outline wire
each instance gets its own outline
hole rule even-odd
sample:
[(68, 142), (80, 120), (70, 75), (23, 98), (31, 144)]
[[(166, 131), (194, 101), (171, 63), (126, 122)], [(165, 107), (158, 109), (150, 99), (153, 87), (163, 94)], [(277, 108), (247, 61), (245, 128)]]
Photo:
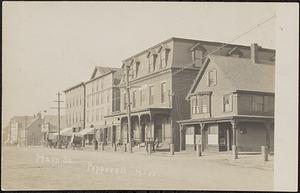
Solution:
[[(202, 61), (208, 57), (208, 56), (212, 54), (229, 45), (233, 42), (249, 33), (258, 28), (262, 26), (266, 23), (270, 21), (271, 20), (276, 17), (276, 14), (275, 14), (270, 17), (266, 19), (261, 22), (254, 25), (255, 26), (250, 27), (250, 29), (238, 35), (227, 43), (224, 43), (220, 46), (208, 53), (203, 57), (201, 59)], [(179, 73), (184, 71), (186, 69), (194, 65), (193, 63), (182, 67), (181, 69), (173, 73), (172, 76), (173, 76)], [(179, 92), (186, 89), (187, 88), (184, 88), (182, 89), (176, 91)], [(115, 99), (120, 99), (121, 97), (121, 93), (119, 97), (115, 97)], [(135, 87), (140, 87), (143, 85), (135, 85)], [(150, 83), (152, 84), (159, 81), (154, 81)], [(126, 74), (122, 72), (121, 74), (123, 75)], [(178, 102), (175, 97), (175, 99), (177, 104)], [(158, 80), (160, 81), (162, 80)], [(177, 105), (178, 107), (178, 104)]]

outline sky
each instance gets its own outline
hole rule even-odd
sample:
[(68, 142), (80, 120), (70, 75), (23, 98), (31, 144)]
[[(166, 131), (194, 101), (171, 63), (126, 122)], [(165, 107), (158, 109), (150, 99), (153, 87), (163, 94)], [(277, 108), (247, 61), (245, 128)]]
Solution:
[[(276, 14), (276, 5), (269, 3), (211, 3), (205, 2), (189, 3), (171, 2), (158, 3), (150, 2), (146, 3), (138, 2), (46, 2), (3, 2), (2, 19), (2, 104), (2, 125), (7, 124), (10, 118), (15, 115), (32, 115), (41, 111), (47, 110), (47, 114), (56, 114), (57, 110), (49, 108), (56, 106), (56, 93), (72, 86), (78, 83), (89, 79), (95, 66), (103, 66), (120, 67), (123, 60), (141, 51), (172, 37), (177, 37), (210, 41), (218, 41), (227, 43), (255, 25)], [(231, 43), (249, 46), (253, 41), (266, 48), (275, 48), (275, 39), (276, 17), (253, 31)]]

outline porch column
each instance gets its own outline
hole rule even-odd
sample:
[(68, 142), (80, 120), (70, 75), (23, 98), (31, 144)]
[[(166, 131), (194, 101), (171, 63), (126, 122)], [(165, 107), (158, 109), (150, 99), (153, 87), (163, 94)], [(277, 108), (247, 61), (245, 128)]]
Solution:
[(196, 133), (195, 135), (196, 131), (196, 128), (194, 124), (193, 135), (194, 147), (194, 151), (198, 150), (195, 148), (197, 148), (196, 145)]
[(233, 134), (232, 138), (233, 136), (232, 151), (233, 155), (233, 159), (238, 159), (238, 155), (237, 140), (237, 124), (236, 120), (232, 120), (231, 122)]
[(138, 120), (139, 134), (139, 144), (140, 144), (142, 140), (142, 136), (141, 127), (140, 115), (138, 115)]
[(114, 133), (113, 126), (110, 126), (111, 134), (111, 144), (112, 146), (115, 142), (113, 136), (114, 138)]
[(236, 121), (234, 120), (231, 121), (232, 129), (232, 137), (233, 141), (232, 139), (232, 145), (236, 146), (237, 145), (236, 140), (237, 142), (236, 133), (236, 128), (237, 130), (236, 125)]
[(266, 141), (267, 151), (270, 152), (270, 131), (272, 124), (272, 122), (267, 122), (265, 123), (266, 133)]
[(180, 124), (180, 151), (184, 150), (183, 141), (183, 136), (184, 138), (183, 133), (183, 125)]
[(230, 130), (228, 127), (226, 130), (227, 134), (226, 132), (227, 140), (227, 151), (231, 150), (230, 149)]
[(204, 130), (205, 124), (203, 123), (198, 124), (200, 125), (201, 131), (201, 146), (203, 152), (204, 150), (204, 143), (205, 137)]

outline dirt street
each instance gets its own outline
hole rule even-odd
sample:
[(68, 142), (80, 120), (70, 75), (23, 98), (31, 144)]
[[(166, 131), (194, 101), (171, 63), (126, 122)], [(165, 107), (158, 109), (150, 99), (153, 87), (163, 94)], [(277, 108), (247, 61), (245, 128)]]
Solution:
[(51, 149), (39, 147), (3, 147), (2, 152), (2, 188), (6, 190), (33, 189), (37, 190), (42, 189), (153, 189), (186, 189), (193, 190), (197, 189), (206, 190), (273, 190), (273, 158), (267, 163), (262, 163), (260, 155), (242, 155), (239, 160), (231, 160), (231, 154), (216, 154), (208, 155), (198, 158), (192, 153), (177, 153), (172, 156), (167, 153), (155, 153), (149, 156), (143, 151), (133, 153), (123, 152), (120, 149), (118, 152), (106, 151), (88, 151), (55, 149)]

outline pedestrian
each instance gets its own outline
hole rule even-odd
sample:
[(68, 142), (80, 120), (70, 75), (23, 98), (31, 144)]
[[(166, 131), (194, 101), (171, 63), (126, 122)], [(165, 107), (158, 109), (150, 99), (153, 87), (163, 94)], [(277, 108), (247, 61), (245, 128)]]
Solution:
[(94, 145), (94, 149), (97, 150), (98, 150), (98, 142), (94, 137), (93, 141)]

